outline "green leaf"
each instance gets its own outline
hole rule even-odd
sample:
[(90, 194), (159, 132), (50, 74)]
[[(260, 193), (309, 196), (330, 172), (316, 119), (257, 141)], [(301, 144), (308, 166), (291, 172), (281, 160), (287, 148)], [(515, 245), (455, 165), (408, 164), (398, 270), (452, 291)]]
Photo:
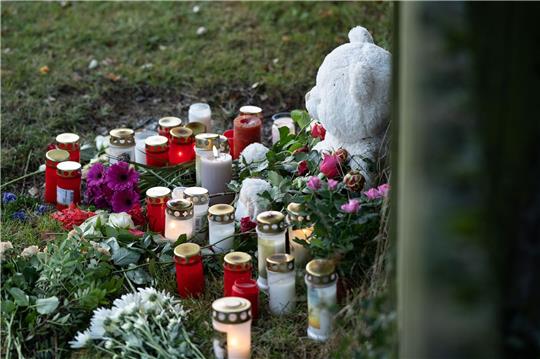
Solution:
[(59, 304), (59, 299), (55, 296), (53, 296), (48, 298), (38, 299), (36, 301), (36, 305), (38, 313), (43, 314), (49, 314), (53, 312), (57, 308)]
[(292, 110), (291, 115), (292, 119), (296, 122), (301, 129), (306, 128), (304, 127), (308, 126), (311, 121), (311, 119), (309, 115), (306, 111), (298, 110)]
[(118, 232), (116, 228), (107, 225), (103, 227), (103, 229), (105, 236), (110, 237), (116, 237), (118, 234)]
[(276, 172), (274, 171), (269, 171), (268, 174), (268, 179), (273, 186), (279, 186), (282, 181), (283, 181), (283, 177)]
[(6, 315), (8, 315), (15, 311), (17, 307), (15, 303), (13, 301), (7, 300), (2, 300), (1, 305), (1, 311)]
[[(131, 270), (126, 272), (126, 274), (129, 279), (135, 283), (140, 285), (145, 284), (151, 282), (152, 278), (145, 270), (141, 268), (136, 268), (138, 269)], [(128, 267), (128, 269), (133, 267), (135, 266), (131, 263)]]
[(121, 266), (125, 266), (125, 265), (137, 263), (140, 258), (140, 254), (132, 250), (131, 250), (124, 248), (120, 248), (114, 252), (111, 257), (115, 265)]
[(16, 287), (14, 287), (9, 289), (10, 294), (12, 295), (14, 299), (16, 304), (20, 306), (28, 306), (29, 304), (29, 299), (28, 295), (24, 294), (26, 293), (20, 289)]

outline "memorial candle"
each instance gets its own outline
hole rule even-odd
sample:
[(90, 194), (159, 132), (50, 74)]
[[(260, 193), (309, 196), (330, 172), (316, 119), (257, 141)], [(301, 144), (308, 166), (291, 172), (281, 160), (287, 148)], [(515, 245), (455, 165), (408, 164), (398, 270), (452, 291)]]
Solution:
[(134, 130), (127, 128), (118, 128), (110, 131), (110, 135), (109, 146), (107, 150), (110, 157), (110, 164), (114, 164), (120, 161), (135, 161), (135, 145)]
[(180, 199), (172, 199), (167, 202), (165, 225), (165, 238), (174, 242), (182, 235), (186, 235), (188, 239), (192, 237), (193, 231), (193, 205), (190, 200)]
[(287, 213), (288, 233), (290, 254), (294, 255), (296, 267), (303, 269), (307, 263), (311, 258), (310, 250), (307, 246), (310, 242), (310, 237), (314, 229), (312, 224), (310, 224), (310, 216), (305, 213), (302, 206), (298, 203), (290, 203), (287, 207)]
[(170, 164), (174, 165), (183, 163), (191, 161), (195, 159), (195, 151), (193, 147), (193, 133), (191, 129), (184, 127), (175, 127), (170, 132), (170, 142), (169, 153), (168, 153)]
[(146, 165), (146, 155), (145, 140), (149, 137), (154, 136), (159, 134), (153, 131), (144, 130), (146, 131), (137, 132), (134, 134), (135, 144), (135, 162), (141, 164)]
[(79, 142), (80, 138), (77, 134), (71, 133), (63, 133), (56, 136), (56, 148), (68, 151), (70, 156), (69, 161), (80, 162), (80, 144)]
[(232, 287), (231, 296), (244, 298), (250, 301), (252, 310), (252, 316), (254, 321), (258, 318), (259, 298), (259, 289), (256, 281), (250, 278), (244, 278), (240, 279), (236, 279)]
[(245, 105), (240, 108), (240, 115), (245, 115), (254, 116), (259, 118), (263, 121), (263, 112), (261, 107), (250, 105)]
[(289, 112), (281, 112), (283, 113), (278, 113), (272, 116), (272, 145), (279, 141), (280, 135), (279, 129), (282, 127), (287, 127), (290, 134), (295, 134), (295, 127), (294, 122)]
[(214, 301), (212, 305), (212, 323), (216, 332), (213, 341), (214, 354), (216, 358), (245, 359), (250, 358), (251, 350), (251, 324), (252, 320), (251, 309), (251, 304), (249, 300), (238, 297), (224, 297)]
[(268, 282), (269, 305), (271, 313), (278, 315), (288, 314), (294, 310), (296, 301), (296, 294), (295, 289), (296, 277), (294, 267), (294, 257), (291, 255), (283, 253), (278, 253), (266, 258)]
[(165, 136), (169, 141), (170, 139), (170, 130), (174, 128), (179, 127), (182, 125), (182, 121), (180, 118), (174, 117), (163, 117), (165, 118), (161, 118), (158, 122), (158, 131), (159, 135)]
[(78, 204), (80, 203), (81, 182), (81, 167), (80, 163), (72, 161), (66, 161), (58, 163), (57, 167), (57, 184), (56, 205), (57, 209), (61, 210), (69, 207), (71, 203)]
[(58, 149), (55, 149), (47, 151), (46, 156), (45, 186), (45, 192), (44, 199), (46, 203), (56, 204), (57, 183), (57, 165), (61, 162), (68, 161), (70, 156), (69, 152), (64, 150)]
[(235, 232), (234, 217), (234, 207), (227, 204), (217, 204), (210, 207), (208, 211), (209, 237), (209, 243), (212, 247), (213, 251), (219, 253), (228, 251), (233, 247), (234, 239), (233, 237)]
[(146, 209), (149, 227), (150, 230), (154, 232), (164, 234), (165, 224), (165, 218), (166, 204), (169, 199), (170, 201), (171, 190), (166, 187), (151, 187), (146, 192)]
[(232, 252), (225, 255), (223, 267), (224, 271), (223, 277), (224, 287), (224, 296), (232, 296), (232, 287), (236, 280), (243, 279), (251, 279), (252, 273), (252, 266), (251, 257), (249, 254), (242, 252)]
[(184, 198), (191, 201), (193, 205), (194, 209), (194, 232), (196, 233), (196, 237), (205, 242), (208, 232), (208, 223), (207, 219), (209, 202), (208, 191), (207, 189), (200, 187), (187, 187), (183, 192)]
[(267, 211), (257, 215), (257, 225), (256, 229), (258, 237), (258, 269), (259, 275), (257, 281), (260, 289), (265, 291), (268, 290), (266, 264), (266, 258), (274, 254), (285, 252), (285, 232), (286, 228), (285, 217), (282, 213), (275, 211)]
[(195, 103), (189, 106), (188, 117), (190, 123), (193, 122), (198, 122), (203, 123), (206, 127), (206, 131), (210, 131), (212, 126), (211, 125), (211, 109), (209, 105), (205, 103)]
[(231, 155), (224, 153), (220, 153), (214, 145), (213, 150), (213, 156), (208, 157), (202, 156), (200, 158), (200, 168), (201, 186), (207, 189), (210, 194), (214, 194), (226, 192), (228, 183), (232, 180), (232, 159)]
[(185, 127), (190, 129), (193, 133), (193, 136), (197, 136), (199, 134), (208, 132), (206, 127), (204, 123), (198, 122), (189, 122), (189, 123), (185, 125)]
[(194, 243), (183, 243), (174, 248), (176, 270), (177, 286), (178, 292), (181, 298), (193, 297), (197, 297), (203, 293), (205, 285), (204, 280), (204, 273), (201, 254), (200, 246)]
[(147, 165), (153, 167), (163, 167), (168, 165), (169, 159), (169, 149), (167, 137), (159, 135), (149, 137), (145, 140), (146, 158)]
[(252, 115), (240, 115), (234, 119), (234, 157), (238, 158), (243, 149), (252, 143), (261, 142), (261, 130), (262, 122), (260, 118)]
[(195, 136), (195, 146), (196, 158), (195, 162), (196, 184), (197, 186), (201, 186), (202, 182), (200, 168), (201, 170), (201, 158), (213, 156), (213, 150), (214, 145), (218, 144), (219, 140), (219, 134), (203, 133)]

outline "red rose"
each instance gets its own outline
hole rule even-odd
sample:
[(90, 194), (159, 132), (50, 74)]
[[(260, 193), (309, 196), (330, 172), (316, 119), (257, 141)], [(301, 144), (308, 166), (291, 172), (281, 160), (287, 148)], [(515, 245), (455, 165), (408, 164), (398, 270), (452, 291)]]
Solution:
[(244, 217), (243, 217), (240, 222), (240, 231), (243, 233), (247, 232), (255, 228), (257, 224), (251, 220), (252, 219), (248, 216)]
[[(363, 176), (359, 171), (352, 170), (344, 176), (343, 182), (347, 188), (353, 192), (360, 192), (364, 186), (365, 182), (365, 180)], [(368, 197), (369, 199), (369, 194)]]
[(341, 148), (340, 148), (334, 152), (334, 155), (337, 156), (341, 164), (347, 161), (348, 157), (348, 153), (345, 149)]
[(133, 235), (137, 237), (141, 237), (143, 236), (145, 232), (141, 231), (142, 230), (132, 229), (127, 230)]
[(308, 153), (309, 151), (309, 150), (307, 146), (302, 146), (304, 147), (301, 147), (293, 151), (293, 154), (302, 153)]
[(334, 155), (324, 155), (324, 157), (322, 163), (321, 163), (319, 168), (322, 173), (328, 178), (335, 178), (339, 173), (339, 168), (340, 162), (338, 157)]
[(311, 136), (314, 138), (319, 138), (322, 140), (326, 139), (325, 138), (326, 131), (323, 126), (319, 123), (315, 123), (317, 124), (314, 124), (311, 130)]
[(137, 203), (134, 207), (127, 212), (131, 217), (135, 225), (138, 226), (144, 225), (146, 222), (146, 218), (144, 214), (143, 213), (141, 206)]
[(305, 160), (303, 160), (298, 163), (297, 172), (297, 173), (299, 176), (303, 176), (308, 173), (308, 168), (307, 161)]

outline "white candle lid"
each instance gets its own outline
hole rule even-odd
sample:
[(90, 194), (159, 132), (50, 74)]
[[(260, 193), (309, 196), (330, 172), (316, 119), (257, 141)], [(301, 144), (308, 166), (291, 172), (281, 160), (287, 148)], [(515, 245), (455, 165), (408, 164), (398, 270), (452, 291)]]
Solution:
[(240, 108), (240, 112), (246, 114), (258, 114), (262, 113), (262, 108), (261, 108), (257, 106), (249, 105), (245, 105)]
[(238, 324), (246, 322), (251, 319), (251, 302), (244, 298), (230, 296), (232, 297), (226, 297), (215, 300), (212, 304), (212, 316), (214, 320), (226, 324)]
[(56, 136), (56, 142), (61, 143), (66, 143), (64, 144), (70, 143), (74, 143), (78, 142), (80, 138), (77, 134), (71, 133), (63, 133)]

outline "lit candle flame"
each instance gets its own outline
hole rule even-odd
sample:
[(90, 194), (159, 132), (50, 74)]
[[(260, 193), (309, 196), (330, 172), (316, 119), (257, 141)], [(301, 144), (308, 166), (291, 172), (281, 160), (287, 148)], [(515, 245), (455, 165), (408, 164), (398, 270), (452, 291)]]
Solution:
[(215, 145), (213, 147), (213, 152), (214, 158), (219, 158), (219, 150), (217, 149)]

